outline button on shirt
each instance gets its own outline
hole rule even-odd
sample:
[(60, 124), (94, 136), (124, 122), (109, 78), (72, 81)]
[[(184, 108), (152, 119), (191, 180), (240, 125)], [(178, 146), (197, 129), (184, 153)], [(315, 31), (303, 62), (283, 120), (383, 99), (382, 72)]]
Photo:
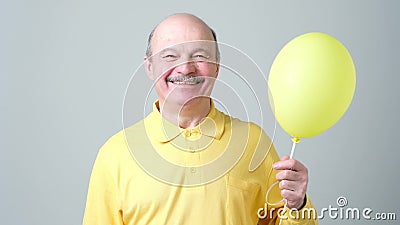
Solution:
[[(275, 182), (276, 171), (272, 169), (272, 164), (279, 159), (270, 141), (261, 128), (252, 123), (244, 122), (226, 115), (216, 109), (212, 102), (210, 112), (198, 126), (188, 129), (182, 129), (167, 121), (159, 113), (156, 102), (151, 113), (143, 120), (111, 137), (100, 150), (94, 165), (89, 186), (85, 213), (83, 221), (83, 225), (114, 225), (119, 224), (134, 225), (187, 224), (193, 225), (214, 224), (258, 224), (257, 210), (264, 207), (266, 190)], [(248, 170), (253, 153), (257, 148), (270, 148), (269, 152), (261, 165), (254, 172)], [(269, 195), (269, 202), (275, 202), (281, 200), (280, 192), (276, 184)], [(315, 220), (282, 220), (282, 224), (317, 224)], [(276, 215), (271, 219), (267, 218), (267, 223), (275, 224)], [(307, 199), (306, 208), (312, 208), (311, 202)]]

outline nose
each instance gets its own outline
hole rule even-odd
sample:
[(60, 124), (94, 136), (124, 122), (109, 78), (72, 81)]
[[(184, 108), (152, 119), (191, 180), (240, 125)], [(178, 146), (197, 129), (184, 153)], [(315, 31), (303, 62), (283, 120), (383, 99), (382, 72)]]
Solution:
[(196, 66), (194, 62), (192, 61), (187, 61), (189, 62), (185, 62), (177, 66), (176, 66), (175, 70), (180, 74), (184, 75), (188, 75), (194, 73), (195, 73), (196, 69)]

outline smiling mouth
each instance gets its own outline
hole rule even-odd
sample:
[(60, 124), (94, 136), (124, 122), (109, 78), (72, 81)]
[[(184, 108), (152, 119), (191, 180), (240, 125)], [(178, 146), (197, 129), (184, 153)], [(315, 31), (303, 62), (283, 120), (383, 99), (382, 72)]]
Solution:
[(204, 77), (198, 76), (194, 76), (190, 75), (188, 76), (184, 76), (168, 77), (167, 76), (166, 81), (174, 84), (183, 85), (195, 85), (201, 83), (202, 83), (205, 81)]

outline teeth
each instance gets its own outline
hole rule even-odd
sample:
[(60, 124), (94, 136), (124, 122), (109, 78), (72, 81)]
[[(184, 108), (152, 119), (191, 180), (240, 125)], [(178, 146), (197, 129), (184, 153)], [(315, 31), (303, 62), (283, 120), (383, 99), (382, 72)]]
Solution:
[(181, 81), (176, 81), (172, 83), (183, 85), (181, 84), (193, 85), (198, 83), (199, 82), (195, 82)]
[(171, 82), (175, 84), (184, 85), (192, 85), (204, 82), (204, 78), (199, 76), (179, 76), (177, 77), (167, 77), (166, 81), (169, 82)]

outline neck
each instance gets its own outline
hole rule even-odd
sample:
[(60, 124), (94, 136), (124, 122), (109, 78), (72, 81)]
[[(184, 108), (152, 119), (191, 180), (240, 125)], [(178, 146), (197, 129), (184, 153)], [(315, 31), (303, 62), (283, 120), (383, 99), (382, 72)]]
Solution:
[(197, 126), (208, 114), (211, 108), (211, 102), (210, 98), (203, 97), (199, 97), (189, 101), (184, 104), (184, 105), (165, 102), (159, 102), (159, 109), (163, 117), (172, 123), (182, 128), (191, 128)]

